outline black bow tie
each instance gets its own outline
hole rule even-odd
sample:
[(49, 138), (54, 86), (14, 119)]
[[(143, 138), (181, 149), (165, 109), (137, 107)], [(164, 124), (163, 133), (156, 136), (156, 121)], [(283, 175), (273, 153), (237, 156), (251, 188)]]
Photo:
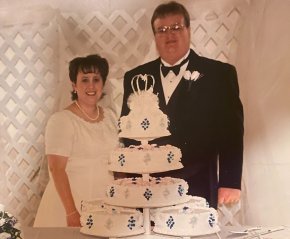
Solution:
[(164, 77), (166, 77), (169, 72), (169, 71), (173, 71), (176, 76), (179, 74), (181, 66), (183, 66), (188, 60), (188, 58), (184, 59), (180, 64), (173, 66), (169, 66), (171, 67), (165, 66), (162, 62), (161, 65), (161, 70)]

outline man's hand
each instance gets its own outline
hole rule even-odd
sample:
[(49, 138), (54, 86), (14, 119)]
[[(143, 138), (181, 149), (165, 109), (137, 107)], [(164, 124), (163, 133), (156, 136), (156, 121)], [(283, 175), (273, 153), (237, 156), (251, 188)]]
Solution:
[(232, 204), (236, 203), (240, 200), (241, 190), (232, 188), (224, 188), (222, 187), (218, 189), (218, 204)]

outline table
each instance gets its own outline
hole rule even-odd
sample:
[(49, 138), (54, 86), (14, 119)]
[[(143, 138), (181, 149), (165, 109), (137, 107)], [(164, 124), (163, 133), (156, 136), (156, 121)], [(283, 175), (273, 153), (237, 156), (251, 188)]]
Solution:
[[(93, 239), (100, 238), (92, 236), (86, 235), (79, 232), (79, 228), (44, 228), (22, 227), (22, 233), (25, 239)], [(283, 230), (264, 235), (260, 238), (265, 239), (290, 239), (290, 226), (285, 226)], [(234, 230), (241, 229), (236, 227), (229, 226), (227, 227), (222, 227), (219, 235), (223, 239), (243, 239), (247, 237), (244, 235), (235, 235), (230, 233), (229, 231)], [(192, 237), (192, 239), (218, 239), (218, 237), (214, 234), (200, 237)], [(173, 237), (167, 236), (162, 238), (171, 238)], [(260, 239), (259, 237), (255, 237), (252, 239)], [(243, 227), (244, 229), (249, 227)]]

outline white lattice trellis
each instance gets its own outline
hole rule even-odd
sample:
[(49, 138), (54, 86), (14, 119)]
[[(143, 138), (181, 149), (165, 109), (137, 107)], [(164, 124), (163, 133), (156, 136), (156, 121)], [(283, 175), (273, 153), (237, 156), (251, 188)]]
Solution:
[[(6, 133), (2, 135), (1, 139), (5, 148), (5, 157), (1, 155), (3, 163), (2, 169), (6, 175), (7, 190), (4, 195), (7, 208), (11, 210), (14, 214), (19, 216), (23, 224), (30, 224), (34, 221), (34, 216), (40, 197), (37, 183), (31, 180), (43, 156), (43, 130), (47, 120), (53, 110), (55, 98), (54, 91), (57, 85), (57, 76), (56, 78), (57, 66), (56, 61), (58, 53), (58, 42), (56, 21), (52, 19), (53, 13), (51, 10), (42, 10), (40, 14), (45, 13), (42, 17), (38, 16), (38, 22), (29, 21), (28, 16), (24, 22), (20, 23), (1, 25), (0, 39), (2, 39), (0, 46), (0, 55), (1, 83), (0, 87), (1, 97), (1, 111), (3, 119), (1, 126), (2, 131)], [(46, 16), (50, 18), (44, 18)]]
[(235, 34), (236, 28), (241, 15), (240, 11), (237, 6), (231, 6), (233, 7), (226, 10), (228, 11), (221, 14), (211, 11), (206, 15), (202, 18), (198, 18), (191, 21), (191, 26), (192, 36), (191, 36), (193, 48), (197, 50), (201, 56), (205, 56), (226, 62), (228, 62), (231, 54), (235, 51), (236, 47), (237, 41)]

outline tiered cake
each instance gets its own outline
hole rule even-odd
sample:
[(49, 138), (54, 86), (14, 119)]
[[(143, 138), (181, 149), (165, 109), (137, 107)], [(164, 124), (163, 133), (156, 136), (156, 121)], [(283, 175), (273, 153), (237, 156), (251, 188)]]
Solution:
[[(140, 141), (140, 145), (117, 149), (112, 152), (109, 162), (109, 169), (116, 172), (135, 173), (142, 174), (142, 177), (125, 178), (116, 180), (107, 187), (107, 197), (101, 201), (84, 202), (81, 218), (82, 227), (81, 232), (92, 235), (107, 237), (125, 237), (141, 234), (137, 237), (146, 238), (158, 237), (165, 235), (180, 237), (186, 237), (216, 233), (219, 229), (217, 222), (217, 213), (215, 209), (209, 208), (204, 198), (188, 196), (188, 183), (182, 179), (167, 177), (150, 177), (149, 173), (163, 172), (182, 168), (181, 159), (181, 153), (179, 149), (171, 145), (159, 146), (150, 144), (147, 142), (159, 137), (170, 135), (167, 129), (169, 124), (167, 116), (159, 109), (158, 98), (153, 92), (154, 78), (150, 75), (137, 75), (132, 80), (133, 94), (128, 98), (129, 114), (120, 118), (119, 126), (121, 131), (119, 137), (130, 138)], [(139, 85), (140, 80), (145, 82), (145, 89), (140, 90)], [(143, 208), (141, 212), (135, 208)], [(155, 227), (150, 226), (152, 220)]]

